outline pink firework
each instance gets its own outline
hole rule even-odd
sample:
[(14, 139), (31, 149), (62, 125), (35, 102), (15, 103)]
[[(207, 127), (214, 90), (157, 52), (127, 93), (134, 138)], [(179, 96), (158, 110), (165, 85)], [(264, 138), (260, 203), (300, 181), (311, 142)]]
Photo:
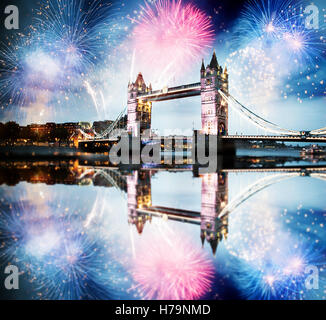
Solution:
[(159, 0), (151, 5), (146, 2), (146, 6), (142, 8), (142, 16), (136, 21), (137, 25), (134, 30), (133, 36), (134, 44), (137, 54), (137, 64), (145, 68), (150, 66), (150, 71), (156, 75), (169, 74), (174, 73), (173, 77), (179, 72), (183, 71), (193, 62), (197, 62), (206, 52), (209, 47), (211, 47), (214, 40), (214, 28), (211, 20), (207, 15), (192, 4), (183, 4), (182, 0)]
[(137, 255), (135, 265), (132, 274), (134, 279), (137, 283), (136, 288), (140, 289), (144, 299), (153, 300), (151, 299), (166, 300), (191, 300), (198, 299), (208, 292), (211, 287), (214, 273), (212, 264), (205, 252), (189, 244), (185, 243), (186, 239), (184, 237), (173, 235), (173, 245), (163, 237), (156, 236), (152, 237), (150, 241), (145, 241), (141, 247), (140, 254)]

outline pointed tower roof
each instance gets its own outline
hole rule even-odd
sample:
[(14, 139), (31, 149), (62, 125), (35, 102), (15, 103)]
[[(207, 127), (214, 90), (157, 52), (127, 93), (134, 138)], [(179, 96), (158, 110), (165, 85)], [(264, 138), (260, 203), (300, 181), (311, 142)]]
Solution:
[(211, 240), (210, 241), (210, 245), (212, 249), (212, 251), (214, 255), (215, 256), (218, 244), (218, 239), (213, 239)]
[(202, 231), (201, 236), (202, 247), (204, 247), (205, 239), (204, 231), (203, 233)]
[(228, 73), (227, 68), (227, 66), (225, 66), (224, 71), (225, 75), (226, 74)]
[(202, 63), (201, 70), (203, 73), (205, 70), (205, 68), (204, 59), (202, 59)]
[(143, 86), (141, 85), (145, 84), (145, 82), (143, 78), (142, 73), (139, 73), (136, 80), (135, 84), (138, 86)]
[(144, 227), (144, 222), (140, 221), (136, 223), (136, 227), (139, 234), (142, 234)]
[(210, 63), (210, 68), (218, 69), (218, 65), (219, 67), (218, 63), (215, 50), (214, 51), (211, 62)]

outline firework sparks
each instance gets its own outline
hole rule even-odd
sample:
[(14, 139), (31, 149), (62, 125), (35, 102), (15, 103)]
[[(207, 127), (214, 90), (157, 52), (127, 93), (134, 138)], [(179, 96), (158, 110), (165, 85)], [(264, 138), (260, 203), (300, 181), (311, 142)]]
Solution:
[(68, 72), (85, 73), (91, 68), (104, 53), (105, 46), (108, 42), (109, 27), (106, 22), (107, 16), (111, 16), (109, 11), (112, 4), (106, 5), (99, 0), (94, 1), (90, 3), (90, 7), (86, 7), (86, 1), (51, 0), (49, 3), (45, 3), (38, 11), (35, 26), (38, 35), (42, 41), (44, 46), (49, 46), (62, 60), (64, 64), (64, 69)]
[(256, 1), (249, 1), (244, 10), (238, 25), (236, 33), (239, 41), (246, 44), (258, 43), (262, 49), (268, 49), (275, 56), (282, 52), (283, 59), (287, 59), (287, 67), (290, 60), (298, 62), (313, 64), (316, 59), (320, 58), (325, 49), (324, 30), (322, 27), (318, 30), (310, 29), (306, 28), (305, 23), (306, 16), (303, 14), (304, 8), (300, 2), (298, 3), (291, 0), (279, 1), (271, 0), (265, 1), (260, 0)]
[(15, 39), (7, 39), (7, 43), (3, 46), (0, 56), (0, 84), (2, 89), (0, 95), (1, 100), (4, 105), (22, 106), (27, 107), (36, 102), (40, 96), (46, 93), (49, 97), (49, 105), (45, 105), (44, 108), (59, 107), (62, 101), (69, 101), (71, 106), (76, 99), (80, 102), (81, 94), (84, 90), (84, 83), (89, 76), (93, 74), (99, 62), (106, 64), (108, 47), (121, 35), (120, 25), (115, 24), (115, 17), (116, 6), (97, 0), (90, 3), (86, 1), (51, 0), (41, 2), (41, 6), (36, 12), (31, 28), (26, 34), (19, 33)]
[(133, 34), (134, 45), (137, 51), (137, 64), (140, 64), (146, 71), (150, 65), (151, 72), (155, 74), (157, 82), (160, 82), (159, 75), (165, 80), (162, 83), (166, 84), (167, 78), (172, 77), (188, 67), (190, 63), (198, 60), (212, 44), (214, 37), (213, 25), (209, 17), (202, 11), (191, 4), (183, 4), (182, 0), (160, 0), (151, 5), (146, 2), (146, 6), (142, 8), (142, 13), (139, 19), (135, 20), (136, 24)]
[[(243, 103), (248, 105), (258, 113), (266, 117), (268, 116), (271, 111), (269, 104), (275, 97), (278, 93), (279, 77), (279, 72), (276, 63), (261, 49), (256, 48), (252, 46), (247, 46), (249, 47), (232, 52), (228, 57), (226, 61), (230, 78), (230, 92)], [(240, 120), (238, 116), (232, 113), (235, 111), (230, 110), (230, 118), (238, 120), (236, 121), (231, 121), (229, 130), (236, 132), (240, 126), (239, 122)], [(248, 126), (247, 130), (252, 130), (254, 129)]]
[(290, 0), (281, 1), (271, 0), (264, 1), (262, 0), (249, 0), (246, 4), (242, 13), (242, 17), (239, 23), (237, 31), (241, 38), (241, 41), (245, 40), (250, 42), (258, 38), (263, 39), (277, 39), (279, 33), (283, 31), (285, 22), (293, 19), (297, 14), (292, 5), (294, 1)]
[[(19, 192), (19, 198), (24, 199), (12, 204), (8, 207), (3, 205), (0, 208), (1, 258), (16, 264), (21, 272), (26, 274), (29, 280), (35, 289), (37, 297), (41, 299), (112, 299), (115, 295), (112, 290), (112, 286), (117, 284), (121, 286), (121, 291), (127, 280), (123, 277), (123, 266), (111, 257), (114, 255), (112, 246), (94, 230), (87, 230), (83, 227), (84, 222), (77, 213), (64, 207), (64, 202), (60, 201), (59, 195), (53, 194), (44, 198), (34, 197), (31, 201), (30, 195)], [(48, 197), (55, 198), (54, 203), (48, 201)]]
[(139, 284), (135, 287), (140, 290), (143, 298), (146, 299), (191, 300), (200, 298), (211, 288), (213, 276), (213, 267), (205, 254), (186, 242), (185, 237), (180, 237), (173, 233), (173, 244), (162, 235), (145, 243), (136, 257), (135, 266), (132, 273), (134, 280)]
[[(241, 263), (241, 267), (237, 266), (237, 270), (242, 269), (242, 272), (237, 275), (237, 280), (242, 288), (246, 292), (246, 296), (252, 299), (285, 299), (289, 300), (306, 299), (311, 296), (319, 296), (321, 292), (317, 290), (314, 292), (307, 290), (306, 281), (308, 276), (307, 271), (313, 266), (321, 270), (324, 266), (324, 260), (321, 254), (317, 255), (312, 248), (299, 249), (291, 250), (282, 244), (281, 250), (276, 251), (263, 261), (259, 268), (258, 265)], [(320, 284), (324, 283), (324, 279), (320, 277)], [(288, 243), (292, 243), (291, 239), (287, 239)]]
[[(229, 226), (230, 233), (228, 239), (225, 244), (228, 251), (233, 255), (248, 262), (255, 262), (258, 266), (268, 253), (269, 253), (275, 242), (275, 231), (277, 227), (275, 221), (274, 212), (265, 208), (260, 208), (260, 211), (255, 204), (255, 209), (249, 207), (249, 209), (245, 210), (243, 209), (233, 213), (230, 219)], [(263, 219), (261, 212), (264, 212)]]

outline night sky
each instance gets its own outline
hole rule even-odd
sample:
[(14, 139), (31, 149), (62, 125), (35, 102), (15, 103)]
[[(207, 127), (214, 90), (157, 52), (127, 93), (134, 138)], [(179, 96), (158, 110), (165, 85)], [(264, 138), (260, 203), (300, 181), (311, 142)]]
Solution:
[[(68, 59), (80, 59), (73, 65), (62, 64), (67, 44), (59, 41), (68, 29), (61, 26), (60, 21), (68, 22), (63, 18), (51, 27), (40, 24), (47, 9), (41, 9), (40, 1), (15, 1), (3, 1), (0, 6), (1, 18), (1, 57), (2, 65), (0, 83), (1, 121), (14, 120), (22, 124), (33, 123), (104, 120), (114, 119), (126, 105), (128, 80), (134, 81), (138, 72), (142, 72), (146, 83), (152, 83), (154, 89), (189, 83), (198, 82), (201, 58), (208, 64), (214, 48), (220, 64), (229, 68), (230, 93), (255, 113), (283, 127), (298, 130), (312, 130), (325, 126), (325, 24), (324, 20), (325, 8), (322, 1), (314, 2), (319, 11), (319, 30), (305, 30), (303, 17), (299, 15), (310, 2), (286, 1), (203, 1), (182, 1), (182, 7), (190, 4), (201, 11), (209, 20), (214, 39), (197, 50), (189, 49), (179, 41), (171, 45), (171, 50), (177, 50), (179, 60), (169, 62), (164, 60), (157, 45), (148, 40), (139, 42), (133, 32), (144, 23), (141, 12), (148, 2), (153, 9), (152, 1), (105, 1), (79, 2), (84, 13), (88, 11), (90, 17), (84, 31), (88, 35), (82, 39), (73, 39), (78, 54)], [(193, 127), (200, 127), (200, 102), (199, 97), (154, 105), (152, 127), (160, 132), (180, 130), (185, 133)], [(7, 31), (4, 27), (4, 7), (8, 4), (16, 4), (20, 11), (20, 29)], [(257, 129), (230, 110), (230, 133), (257, 133)], [(100, 3), (104, 4), (112, 3), (111, 7), (102, 13), (91, 15)], [(69, 2), (71, 12), (68, 23), (70, 27), (75, 24), (73, 2)], [(286, 18), (293, 15), (293, 8), (297, 9), (293, 24), (286, 22)], [(143, 49), (153, 60), (144, 65)], [(266, 31), (270, 22), (275, 24), (271, 33)], [(67, 8), (55, 13), (62, 17)], [(169, 70), (164, 74), (164, 62)], [(184, 49), (185, 59), (179, 58)]]

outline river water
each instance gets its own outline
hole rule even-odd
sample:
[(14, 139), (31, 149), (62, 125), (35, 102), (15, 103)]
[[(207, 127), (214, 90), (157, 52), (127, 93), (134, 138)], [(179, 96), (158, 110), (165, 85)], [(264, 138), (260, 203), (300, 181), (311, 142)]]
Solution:
[[(140, 170), (122, 170), (100, 166), (88, 166), (70, 162), (63, 164), (43, 161), (35, 163), (16, 162), (8, 164), (2, 163), (3, 170), (0, 191), (0, 221), (1, 293), (3, 298), (16, 299), (326, 299), (326, 237), (325, 228), (326, 206), (326, 167), (319, 163), (311, 163), (308, 167), (302, 168), (299, 161), (295, 162), (298, 168), (290, 169), (265, 168), (227, 169), (214, 173), (197, 174), (190, 166), (166, 169), (158, 168), (144, 168)], [(5, 279), (4, 268), (9, 264), (15, 265), (20, 271), (18, 290), (7, 290), (3, 284)]]

